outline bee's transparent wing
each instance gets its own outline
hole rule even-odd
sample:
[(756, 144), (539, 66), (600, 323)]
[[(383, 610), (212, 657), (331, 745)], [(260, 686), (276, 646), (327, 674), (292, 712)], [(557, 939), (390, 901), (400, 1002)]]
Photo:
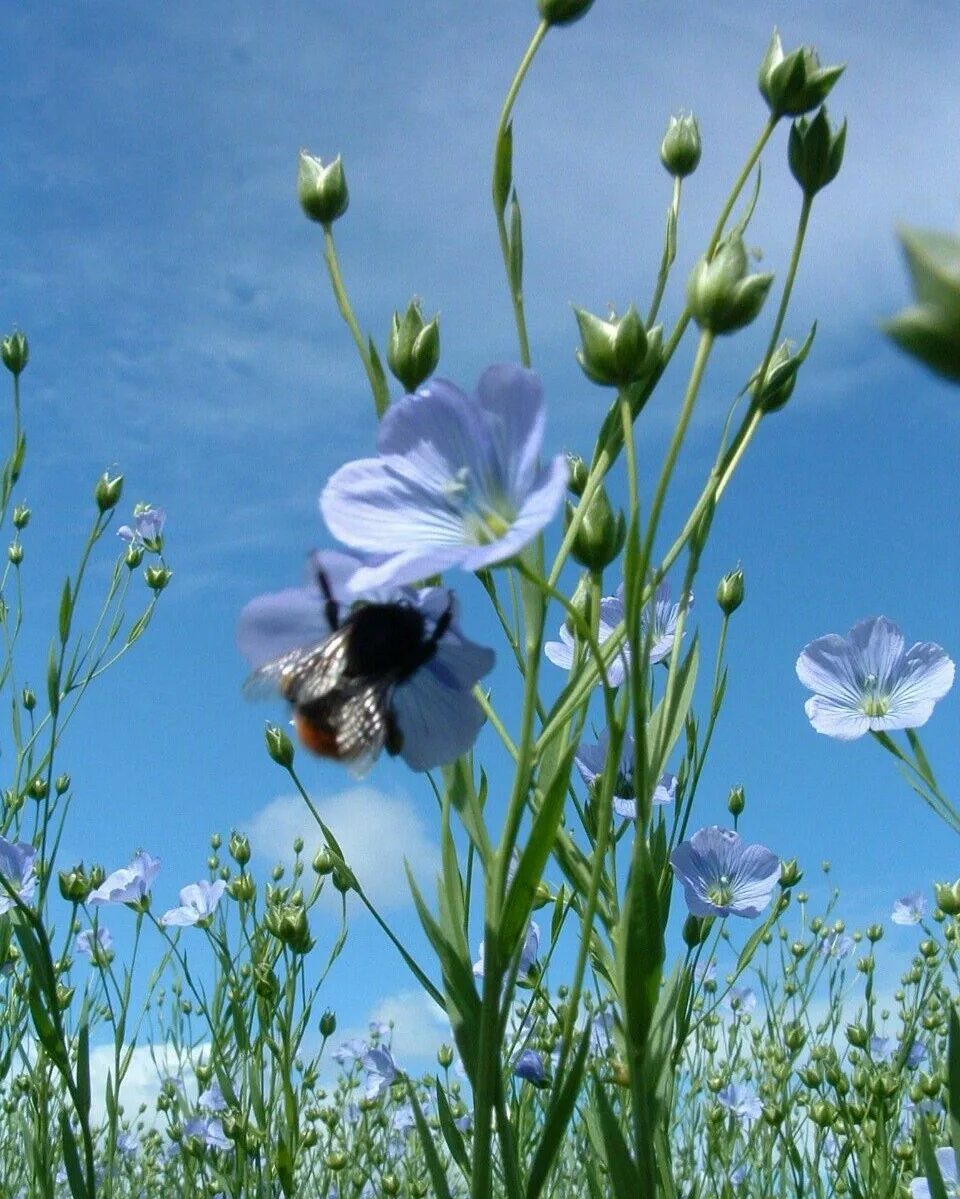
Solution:
[(356, 778), (367, 773), (382, 750), (387, 739), (393, 683), (367, 679), (345, 696), (336, 711), (336, 735), (339, 754)]
[(302, 705), (321, 699), (340, 683), (346, 665), (349, 630), (345, 625), (319, 645), (297, 648), (262, 665), (249, 676), (243, 685), (243, 694), (250, 699), (265, 698), (277, 692), (289, 702)]

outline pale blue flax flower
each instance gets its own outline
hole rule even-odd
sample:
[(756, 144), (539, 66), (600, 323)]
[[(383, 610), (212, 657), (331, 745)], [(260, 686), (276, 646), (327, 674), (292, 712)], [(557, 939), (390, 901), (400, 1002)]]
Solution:
[(97, 964), (107, 964), (112, 956), (113, 939), (107, 927), (100, 924), (95, 930), (91, 928), (80, 932), (77, 936), (75, 942), (75, 952), (93, 962)]
[(156, 508), (148, 504), (137, 504), (134, 510), (134, 526), (125, 525), (118, 527), (117, 536), (132, 546), (141, 546), (156, 551), (162, 547), (162, 535), (166, 520), (166, 511), (162, 508)]
[(948, 693), (954, 680), (954, 663), (940, 646), (930, 642), (917, 643), (908, 649), (900, 627), (881, 615), (861, 621), (852, 628), (846, 638), (832, 633), (806, 645), (795, 664), (799, 680), (815, 694), (805, 702), (806, 713), (816, 731), (841, 740), (852, 740), (871, 732), (919, 728), (927, 722), (937, 701)]
[[(935, 1149), (935, 1156), (946, 1192), (948, 1199), (958, 1199), (960, 1195), (960, 1180), (958, 1176), (956, 1158), (952, 1146)], [(927, 1178), (919, 1177), (910, 1181), (910, 1193), (911, 1199), (931, 1199), (931, 1190)]]
[(699, 917), (736, 915), (749, 918), (756, 917), (769, 903), (780, 877), (780, 862), (776, 855), (762, 845), (744, 843), (735, 831), (715, 826), (700, 829), (690, 840), (682, 842), (673, 852), (670, 859), (675, 875), (683, 885), (687, 905), (690, 912)]
[[(646, 637), (652, 617), (651, 646), (649, 664), (654, 665), (666, 659), (672, 651), (680, 613), (680, 604), (672, 602), (670, 585), (664, 580), (657, 589), (652, 605), (648, 604), (641, 616), (641, 635)], [(624, 619), (624, 586), (622, 582), (615, 594), (601, 599), (597, 637), (598, 644), (602, 645)], [(547, 641), (544, 646), (545, 655), (553, 664), (567, 670), (573, 666), (575, 645), (573, 635), (565, 622), (560, 629), (560, 641)], [(630, 663), (630, 648), (625, 642), (619, 655), (607, 664), (607, 678), (610, 685), (615, 688), (622, 683)], [(691, 607), (694, 599), (691, 595), (687, 607)]]
[(841, 960), (851, 956), (855, 949), (855, 943), (852, 937), (839, 931), (833, 931), (819, 939), (817, 951), (819, 956), (836, 958)]
[[(24, 842), (11, 842), (0, 835), (0, 873), (22, 902), (29, 903), (33, 896), (36, 885), (36, 876), (35, 867), (37, 852), (32, 844)], [(0, 890), (0, 914), (6, 913), (16, 906), (13, 898), (3, 886)]]
[(366, 1098), (369, 1100), (380, 1096), (399, 1076), (399, 1069), (389, 1048), (379, 1045), (369, 1049), (363, 1056), (362, 1063), (367, 1075)]
[(892, 922), (902, 926), (915, 925), (920, 923), (926, 911), (926, 900), (922, 892), (916, 892), (894, 901), (891, 917)]
[(749, 1126), (762, 1115), (763, 1107), (762, 1102), (751, 1088), (745, 1084), (731, 1083), (718, 1092), (717, 1097), (718, 1101), (736, 1120), (738, 1124)]
[(99, 887), (89, 894), (88, 903), (92, 905), (140, 904), (148, 898), (153, 883), (160, 868), (160, 860), (143, 851), (139, 851), (128, 866), (112, 872)]
[[(619, 768), (613, 794), (613, 808), (618, 815), (626, 819), (636, 819), (636, 789), (634, 779), (634, 740), (628, 732), (622, 739)], [(608, 754), (609, 730), (605, 729), (600, 733), (597, 744), (581, 743), (574, 760), (583, 781), (588, 788), (602, 775)], [(655, 786), (651, 801), (654, 807), (673, 802), (676, 796), (677, 780), (673, 774), (664, 773)]]
[(472, 572), (511, 559), (540, 532), (559, 510), (569, 477), (566, 458), (559, 454), (545, 466), (539, 465), (545, 426), (545, 409), (540, 381), (534, 373), (509, 364), (489, 367), (480, 378), (475, 395), (469, 396), (447, 380), (435, 379), (391, 405), (380, 424), (377, 445), (379, 457), (350, 462), (330, 477), (319, 502), (328, 529), (343, 543), (378, 560), (359, 568), (351, 586), (357, 593), (386, 584), (409, 583), (457, 566)]
[[(494, 667), (494, 652), (467, 639), (459, 629), (453, 593), (438, 587), (419, 589), (390, 586), (348, 596), (351, 601), (387, 604), (395, 603), (415, 608), (424, 618), (424, 636), (429, 636), (449, 613), (451, 618), (428, 661), (400, 681), (379, 680), (389, 692), (385, 700), (400, 736), (399, 753), (413, 770), (423, 771), (452, 762), (472, 746), (486, 718), (472, 692), (474, 685)], [(256, 683), (258, 669), (277, 663), (293, 651), (308, 650), (325, 642), (333, 632), (326, 618), (326, 602), (318, 581), (322, 570), (336, 600), (347, 595), (347, 580), (356, 574), (360, 559), (340, 552), (324, 551), (311, 555), (308, 585), (261, 596), (248, 603), (239, 616), (237, 637), (240, 649), (255, 671), (250, 682)], [(347, 679), (340, 690), (357, 689), (361, 680)], [(350, 608), (340, 605), (340, 624), (349, 619)], [(274, 686), (275, 676), (267, 671), (264, 677)]]
[(169, 910), (160, 917), (159, 924), (166, 926), (186, 927), (209, 922), (213, 915), (225, 890), (226, 884), (224, 880), (219, 879), (212, 883), (206, 880), (185, 886), (179, 891), (180, 906)]
[(207, 1115), (197, 1115), (185, 1122), (183, 1129), (184, 1138), (195, 1138), (207, 1147), (225, 1151), (233, 1149), (233, 1143), (226, 1137), (221, 1120), (215, 1117)]
[(547, 1076), (543, 1060), (540, 1054), (534, 1050), (526, 1048), (519, 1053), (514, 1063), (513, 1074), (539, 1088), (545, 1087), (547, 1083)]

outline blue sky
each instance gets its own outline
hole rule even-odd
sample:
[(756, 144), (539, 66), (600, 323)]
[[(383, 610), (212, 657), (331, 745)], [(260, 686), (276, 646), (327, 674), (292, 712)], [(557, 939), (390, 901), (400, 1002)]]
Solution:
[[(492, 136), (503, 95), (536, 20), (532, 1), (267, 5), (209, 2), (198, 6), (39, 3), (5, 14), (0, 324), (26, 330), (33, 354), (24, 382), (30, 460), (16, 497), (33, 505), (24, 575), (30, 601), (21, 675), (39, 686), (64, 568), (78, 556), (93, 482), (104, 469), (123, 469), (127, 511), (140, 498), (168, 508), (167, 554), (176, 574), (147, 638), (94, 692), (62, 749), (77, 795), (62, 854), (118, 866), (141, 844), (164, 858), (156, 903), (171, 907), (178, 888), (203, 873), (210, 832), (251, 829), (265, 870), (308, 825), (262, 748), (263, 720), (283, 710), (245, 705), (233, 624), (247, 598), (300, 581), (306, 551), (328, 543), (315, 503), (326, 477), (344, 461), (370, 453), (375, 422), (363, 375), (322, 273), (320, 232), (300, 215), (294, 189), (298, 148), (345, 159), (352, 205), (336, 231), (347, 286), (361, 323), (383, 344), (391, 313), (415, 294), (442, 317), (441, 372), (469, 388), (485, 364), (517, 357), (488, 196)], [(524, 210), (528, 322), (549, 405), (548, 450), (588, 451), (607, 398), (579, 373), (571, 302), (598, 311), (650, 299), (670, 185), (656, 155), (667, 117), (682, 107), (698, 114), (705, 144), (702, 166), (685, 190), (676, 281), (665, 300), (668, 319), (733, 176), (766, 117), (754, 75), (776, 22), (788, 48), (806, 40), (849, 68), (830, 99), (831, 115), (850, 117), (845, 168), (817, 203), (786, 333), (799, 340), (816, 318), (821, 330), (790, 407), (766, 423), (720, 509), (702, 574), (695, 617), (709, 646), (719, 625), (710, 592), (720, 574), (742, 561), (749, 595), (732, 628), (729, 697), (701, 794), (701, 823), (724, 821), (728, 787), (746, 786), (745, 834), (808, 866), (830, 859), (852, 923), (886, 917), (894, 897), (958, 872), (953, 842), (870, 743), (841, 746), (811, 731), (792, 664), (805, 642), (880, 611), (900, 622), (910, 640), (933, 640), (959, 654), (957, 394), (885, 345), (876, 322), (907, 302), (906, 277), (892, 231), (897, 220), (952, 229), (957, 219), (958, 34), (947, 4), (885, 3), (864, 19), (860, 3), (638, 4), (599, 0), (586, 21), (548, 37), (515, 112), (515, 176)], [(433, 804), (425, 781), (386, 760), (358, 787), (338, 767), (301, 758), (302, 776), (398, 928), (418, 938), (401, 876), (404, 852), (428, 886), (437, 847)], [(359, 917), (327, 993), (345, 1028), (379, 1010), (434, 1032), (405, 975), (369, 921)], [(718, 347), (668, 506), (665, 528), (677, 526), (711, 459), (726, 408), (760, 355), (760, 328)], [(764, 191), (748, 239), (782, 278), (798, 205), (781, 130), (764, 157)], [(686, 345), (638, 431), (641, 464), (659, 461), (693, 353)], [(956, 694), (942, 702), (923, 739), (948, 789), (960, 776)], [(465, 627), (477, 640), (499, 643), (477, 590), (464, 581)], [(487, 741), (495, 792), (506, 784), (504, 765)], [(516, 685), (506, 668), (493, 681), (500, 697)], [(906, 952), (912, 942), (890, 926), (890, 944)]]

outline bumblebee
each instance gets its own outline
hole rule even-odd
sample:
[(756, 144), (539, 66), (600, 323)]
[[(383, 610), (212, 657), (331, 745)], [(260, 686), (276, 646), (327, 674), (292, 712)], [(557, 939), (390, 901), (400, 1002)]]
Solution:
[(333, 595), (327, 573), (317, 570), (317, 582), (324, 599), (324, 614), (332, 633), (317, 645), (297, 648), (259, 667), (246, 681), (244, 692), (252, 698), (274, 689), (293, 706), (293, 722), (301, 743), (317, 755), (348, 764), (359, 774), (369, 767), (383, 749), (393, 756), (401, 752), (404, 740), (393, 710), (393, 691), (433, 658), (453, 619), (453, 596), (430, 631), (424, 614), (405, 600), (361, 603), (344, 614)]

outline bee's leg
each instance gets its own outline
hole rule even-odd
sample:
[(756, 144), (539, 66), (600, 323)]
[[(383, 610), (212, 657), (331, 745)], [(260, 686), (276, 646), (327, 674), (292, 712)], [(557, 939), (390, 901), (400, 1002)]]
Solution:
[(448, 603), (445, 609), (441, 614), (430, 637), (428, 642), (431, 652), (435, 651), (438, 644), (449, 628), (452, 622), (454, 606), (454, 599), (453, 594), (451, 591), (448, 595)]
[(397, 724), (392, 710), (387, 713), (386, 720), (386, 734), (384, 745), (388, 753), (392, 756), (397, 756), (402, 750), (404, 738), (402, 733)]
[(338, 629), (340, 624), (339, 613), (339, 606), (332, 593), (328, 576), (322, 568), (317, 569), (317, 582), (325, 600), (324, 614), (332, 631)]

